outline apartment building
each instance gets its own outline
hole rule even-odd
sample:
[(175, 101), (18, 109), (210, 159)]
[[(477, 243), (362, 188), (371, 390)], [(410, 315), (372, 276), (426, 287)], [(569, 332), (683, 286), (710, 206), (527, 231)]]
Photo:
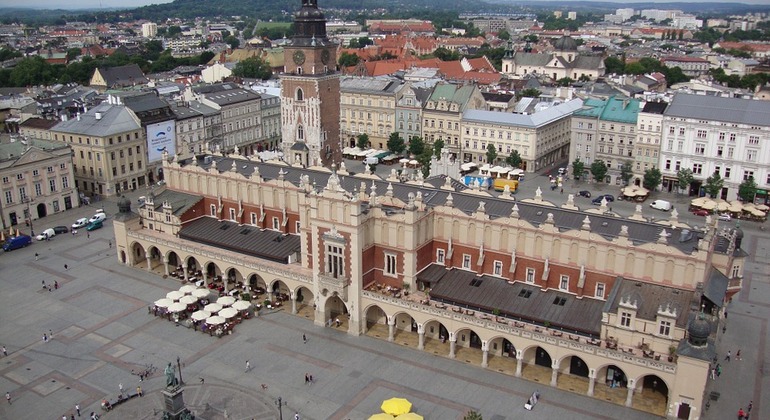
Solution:
[(640, 107), (640, 101), (636, 99), (610, 97), (605, 100), (587, 99), (583, 105), (583, 109), (574, 112), (572, 116), (572, 138), (569, 156), (571, 162), (577, 159), (583, 162), (587, 170), (596, 159), (602, 161), (609, 167), (603, 182), (622, 185), (621, 168), (625, 161), (634, 161), (634, 148), (638, 115)]
[(461, 140), (461, 122), (464, 112), (468, 110), (485, 110), (486, 102), (477, 86), (472, 84), (460, 85), (451, 84), (442, 82), (436, 85), (426, 102), (422, 114), (423, 122), (422, 126), (423, 134), (423, 140), (428, 144), (432, 144), (438, 140), (443, 140), (445, 147), (455, 159), (462, 157), (463, 147)]
[(180, 159), (184, 159), (188, 158), (196, 154), (200, 154), (207, 150), (206, 143), (211, 142), (221, 141), (221, 115), (220, 111), (201, 103), (200, 101), (192, 101), (188, 103), (176, 104), (171, 104), (172, 109), (176, 117), (176, 152)]
[(26, 225), (28, 229), (20, 229), (25, 233), (30, 233), (35, 227), (35, 221), (48, 215), (71, 209), (79, 205), (78, 191), (75, 186), (71, 150), (68, 144), (28, 137), (23, 140), (0, 144), (0, 217), (3, 229), (21, 224)]
[(358, 135), (364, 133), (368, 135), (371, 148), (382, 149), (387, 149), (387, 141), (391, 133), (395, 132), (396, 122), (396, 106), (406, 82), (400, 80), (388, 78), (373, 78), (341, 77), (340, 82), (340, 127), (343, 144), (347, 147), (355, 147)]
[(487, 162), (487, 148), (489, 144), (494, 145), (498, 154), (496, 162), (488, 162), (492, 164), (506, 159), (514, 150), (518, 151), (522, 159), (521, 169), (531, 172), (563, 159), (568, 155), (570, 146), (570, 115), (581, 108), (583, 101), (577, 98), (568, 102), (556, 105), (529, 115), (480, 110), (468, 110), (463, 113), (461, 125), (462, 160), (468, 162)]
[(402, 88), (400, 96), (396, 104), (396, 130), (403, 139), (408, 142), (413, 137), (422, 137), (422, 110), (433, 89), (426, 87), (418, 87), (419, 83), (408, 83)]
[(736, 200), (739, 185), (752, 176), (759, 189), (757, 196), (764, 200), (770, 187), (770, 104), (766, 101), (686, 94), (680, 93), (675, 96), (663, 115), (661, 153), (661, 169), (663, 176), (663, 188), (670, 190), (675, 188), (678, 169), (691, 168), (696, 179), (688, 189), (691, 194), (701, 194), (707, 178), (717, 171), (724, 180), (724, 185), (718, 197), (729, 200)]
[(638, 115), (636, 131), (636, 138), (633, 147), (634, 160), (633, 169), (634, 178), (629, 181), (630, 184), (637, 185), (642, 185), (642, 183), (645, 171), (649, 170), (655, 167), (659, 169), (660, 154), (663, 114), (667, 106), (666, 102), (647, 102), (642, 105)]

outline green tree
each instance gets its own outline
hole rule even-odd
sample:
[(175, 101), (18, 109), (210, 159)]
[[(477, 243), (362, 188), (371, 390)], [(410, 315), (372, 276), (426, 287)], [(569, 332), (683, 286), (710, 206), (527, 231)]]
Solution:
[(705, 182), (704, 188), (707, 194), (712, 198), (716, 198), (721, 191), (723, 187), (724, 183), (724, 179), (721, 178), (719, 172), (715, 171), (712, 175), (707, 178)]
[(568, 77), (564, 77), (564, 78), (559, 79), (555, 82), (560, 86), (566, 87), (569, 86), (573, 83), (574, 83), (574, 80)]
[(233, 35), (227, 36), (224, 40), (225, 43), (229, 44), (232, 49), (236, 49), (238, 48), (240, 44), (240, 40), (236, 37)]
[(522, 38), (523, 41), (533, 43), (537, 43), (539, 39), (537, 35), (531, 34), (527, 35)]
[(66, 56), (67, 62), (70, 62), (74, 60), (81, 55), (81, 49), (79, 48), (68, 48), (66, 52)]
[(357, 65), (360, 61), (360, 57), (358, 55), (345, 52), (343, 52), (340, 57), (338, 61), (340, 67), (348, 67)]
[(362, 133), (357, 136), (357, 142), (356, 144), (358, 148), (362, 150), (370, 148), (369, 147), (369, 137), (366, 133)]
[(677, 192), (683, 190), (687, 191), (694, 180), (694, 176), (692, 170), (688, 168), (684, 168), (677, 171), (678, 188)]
[(590, 167), (590, 171), (592, 175), (595, 182), (603, 182), (608, 169), (607, 165), (601, 160), (596, 159), (598, 160), (594, 160)]
[(585, 165), (582, 161), (577, 158), (572, 162), (572, 172), (575, 179), (578, 180), (583, 176), (585, 169)]
[(463, 416), (463, 420), (483, 420), (482, 415), (479, 413), (475, 411), (470, 411)]
[(754, 176), (750, 176), (739, 185), (738, 195), (743, 201), (748, 202), (753, 202), (757, 189), (757, 185), (753, 177)]
[(606, 74), (623, 74), (625, 66), (625, 63), (620, 59), (616, 57), (608, 57), (604, 60), (605, 70)]
[(644, 172), (643, 183), (643, 187), (651, 191), (656, 189), (660, 185), (662, 178), (662, 174), (660, 170), (655, 167), (653, 167)]
[(623, 182), (623, 185), (627, 186), (629, 181), (633, 176), (633, 168), (631, 160), (625, 160), (621, 166), (621, 172), (620, 176)]
[(537, 89), (533, 88), (529, 88), (523, 90), (519, 92), (518, 96), (521, 97), (527, 97), (536, 98), (540, 96), (542, 92)]
[(408, 148), (410, 154), (416, 156), (420, 156), (423, 152), (425, 148), (425, 144), (422, 138), (418, 136), (413, 136), (410, 140)]
[(152, 61), (156, 60), (164, 50), (162, 41), (158, 40), (152, 40), (144, 43), (145, 57), (146, 59)]
[(420, 163), (423, 177), (429, 177), (430, 171), (431, 159), (433, 155), (432, 149), (426, 147), (421, 154), (417, 156), (416, 160)]
[(443, 47), (440, 47), (433, 51), (433, 56), (443, 61), (455, 61), (460, 59), (460, 54), (456, 51), (451, 51)]
[(493, 164), (497, 158), (498, 154), (497, 148), (491, 143), (489, 143), (487, 147), (486, 155), (487, 161), (488, 163)]
[(511, 153), (506, 159), (506, 163), (514, 168), (520, 168), (522, 161), (522, 159), (518, 151), (514, 149)]
[(401, 154), (406, 148), (405, 142), (398, 132), (392, 132), (387, 142), (387, 146), (388, 150), (395, 154)]
[(182, 30), (181, 27), (175, 25), (171, 25), (173, 26), (168, 27), (166, 31), (167, 36), (172, 38), (177, 37), (181, 34)]
[(441, 154), (441, 150), (443, 149), (445, 145), (445, 141), (443, 139), (439, 139), (434, 142), (433, 147), (433, 152), (436, 157), (439, 158)]
[(272, 77), (272, 70), (270, 66), (267, 62), (256, 56), (254, 56), (238, 62), (233, 69), (233, 75), (238, 77), (251, 78), (258, 78), (264, 80), (266, 80)]
[(50, 84), (58, 79), (58, 75), (55, 68), (48, 63), (40, 56), (33, 56), (22, 60), (10, 71), (10, 82), (12, 86), (20, 87), (45, 84)]
[(506, 41), (511, 39), (511, 36), (509, 32), (505, 30), (503, 30), (498, 33), (498, 38), (502, 40), (506, 40)]

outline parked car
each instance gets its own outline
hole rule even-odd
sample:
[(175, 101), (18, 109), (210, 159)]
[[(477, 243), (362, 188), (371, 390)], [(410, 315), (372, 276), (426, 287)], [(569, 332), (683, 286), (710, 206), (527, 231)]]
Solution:
[(91, 231), (102, 228), (103, 226), (103, 222), (100, 220), (96, 220), (94, 221), (89, 223), (86, 228), (87, 231)]
[(728, 213), (723, 213), (719, 215), (718, 218), (721, 221), (730, 221), (731, 219), (731, 215)]
[(603, 199), (604, 199), (608, 202), (614, 202), (615, 199), (613, 195), (609, 194), (604, 194), (594, 198), (592, 201), (592, 204), (599, 205), (601, 204), (602, 200)]
[(54, 229), (50, 228), (44, 230), (39, 234), (36, 237), (37, 240), (40, 241), (48, 240), (49, 239), (56, 235)]
[(672, 209), (672, 205), (669, 201), (663, 200), (654, 200), (650, 205), (651, 208), (657, 209), (663, 211), (668, 211)]
[(69, 228), (65, 226), (56, 226), (52, 228), (56, 234), (60, 234), (67, 233), (69, 232)]
[(18, 235), (20, 236), (9, 237), (3, 245), (2, 247), (4, 251), (8, 252), (20, 248), (25, 247), (32, 243), (32, 238), (27, 235)]
[(567, 173), (567, 169), (566, 167), (562, 167), (558, 169), (558, 175), (565, 175)]
[(582, 190), (578, 192), (578, 196), (584, 197), (586, 198), (590, 198), (591, 196), (591, 192), (587, 190)]
[(106, 219), (106, 214), (102, 212), (98, 213), (97, 213), (88, 220), (89, 223), (92, 223), (97, 221), (102, 222)]
[(694, 211), (693, 209), (693, 214), (699, 216), (707, 216), (711, 214), (711, 211), (704, 209), (695, 209)]
[(77, 219), (75, 223), (72, 224), (72, 228), (75, 229), (81, 228), (85, 226), (89, 223), (89, 220), (86, 218), (79, 218), (81, 219)]

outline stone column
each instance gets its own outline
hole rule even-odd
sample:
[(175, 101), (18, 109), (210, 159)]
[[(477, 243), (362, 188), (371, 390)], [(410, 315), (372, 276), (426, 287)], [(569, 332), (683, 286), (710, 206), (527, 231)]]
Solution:
[(164, 265), (164, 271), (166, 276), (169, 276), (170, 272), (169, 271), (168, 263), (168, 259), (166, 256), (162, 256), (162, 261)]
[(183, 268), (184, 277), (185, 281), (187, 281), (189, 280), (188, 269), (186, 265), (184, 265)]
[(209, 283), (208, 280), (207, 271), (205, 270), (201, 270), (202, 274), (202, 278), (204, 281), (204, 285), (206, 285), (206, 287)]
[(559, 365), (558, 366), (557, 362), (552, 362), (552, 374), (551, 379), (550, 386), (555, 387), (557, 386), (557, 382)]
[(587, 394), (588, 396), (592, 396), (594, 395), (594, 391), (596, 378), (596, 374), (595, 370), (591, 369), (589, 372), (589, 384)]
[(292, 291), (290, 295), (291, 302), (292, 306), (291, 311), (292, 314), (297, 314), (297, 305), (296, 294)]
[(425, 332), (423, 324), (418, 324), (418, 350), (424, 350), (424, 344)]
[(147, 270), (150, 271), (152, 270), (152, 262), (151, 257), (152, 256), (148, 255), (146, 257), (147, 266)]
[(628, 383), (628, 390), (626, 399), (625, 404), (626, 407), (631, 407), (633, 398), (635, 384), (634, 380), (629, 380)]
[(393, 340), (394, 342), (395, 324), (395, 318), (393, 317), (388, 317), (387, 323), (388, 325), (388, 341), (392, 342)]
[(486, 340), (482, 341), (482, 359), (481, 366), (484, 368), (488, 367), (488, 344)]
[(522, 375), (523, 361), (523, 354), (521, 350), (516, 350), (516, 358), (517, 362), (515, 376), (517, 377), (521, 377)]
[(455, 359), (454, 358), (456, 357), (455, 353), (456, 349), (456, 337), (454, 333), (450, 332), (449, 335), (450, 347), (449, 358)]

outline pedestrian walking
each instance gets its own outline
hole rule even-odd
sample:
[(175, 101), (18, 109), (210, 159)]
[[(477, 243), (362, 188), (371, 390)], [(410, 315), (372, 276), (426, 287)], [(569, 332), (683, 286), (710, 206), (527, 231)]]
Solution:
[(53, 338), (53, 333), (51, 329), (49, 329), (49, 338), (53, 339), (51, 338)]
[(46, 285), (45, 280), (42, 280), (42, 285), (43, 289), (46, 289)]
[(307, 339), (305, 334), (303, 332), (302, 339), (303, 339), (303, 343), (307, 344), (305, 343), (307, 343)]
[(310, 381), (309, 376), (309, 375), (306, 371), (305, 376), (305, 383), (306, 385), (309, 384)]
[(72, 414), (71, 413), (70, 420), (75, 420), (75, 416), (76, 415)]
[(8, 403), (8, 404), (12, 404), (11, 400), (11, 396), (9, 392), (6, 392), (5, 395), (6, 399)]
[(717, 377), (721, 376), (722, 370), (722, 368), (720, 364), (717, 364), (716, 370), (717, 376)]
[(124, 390), (123, 385), (122, 383), (119, 383), (119, 390), (121, 395), (122, 395)]
[(314, 383), (313, 375), (311, 373), (309, 376), (309, 380), (310, 384)]
[(716, 379), (716, 369), (715, 367), (711, 369), (711, 379), (714, 380)]
[(39, 259), (39, 254), (37, 253), (35, 253), (35, 260), (38, 261)]
[(294, 420), (300, 420), (300, 417), (297, 411), (296, 413), (295, 411)]
[(8, 355), (7, 350), (5, 346), (2, 346), (2, 352), (4, 357), (6, 357)]
[(54, 289), (58, 290), (59, 286), (58, 281), (55, 281), (54, 284)]
[(748, 418), (750, 414), (753, 407), (753, 400), (751, 400), (748, 405), (746, 410), (747, 414), (746, 417)]
[(340, 319), (337, 317), (335, 320), (336, 327), (340, 328), (341, 323)]
[(246, 362), (246, 368), (245, 372), (249, 372), (250, 368), (251, 370), (250, 362), (248, 359)]
[(87, 238), (90, 239), (90, 232), (87, 231)]
[(141, 386), (137, 386), (136, 391), (136, 392), (139, 397), (143, 397), (143, 394)]
[(81, 417), (81, 412), (79, 404), (76, 404), (75, 407), (76, 412), (78, 417)]
[(731, 352), (729, 349), (726, 355), (724, 360), (728, 362), (731, 360)]
[(741, 357), (741, 350), (739, 349), (736, 353), (736, 360), (742, 360)]
[(65, 271), (68, 270), (68, 265), (66, 264), (64, 264), (64, 267)]
[(331, 327), (333, 323), (333, 319), (332, 318), (328, 318), (330, 319), (327, 322), (327, 327)]
[(745, 417), (745, 413), (742, 407), (738, 411), (738, 418), (739, 420), (743, 420)]
[(200, 385), (204, 385), (204, 383), (205, 381), (203, 377), (200, 377), (199, 380)]
[(111, 241), (112, 240), (108, 241), (108, 245), (110, 249), (112, 245)]
[(46, 333), (43, 334), (43, 339), (44, 343), (47, 343), (48, 341), (48, 337)]

